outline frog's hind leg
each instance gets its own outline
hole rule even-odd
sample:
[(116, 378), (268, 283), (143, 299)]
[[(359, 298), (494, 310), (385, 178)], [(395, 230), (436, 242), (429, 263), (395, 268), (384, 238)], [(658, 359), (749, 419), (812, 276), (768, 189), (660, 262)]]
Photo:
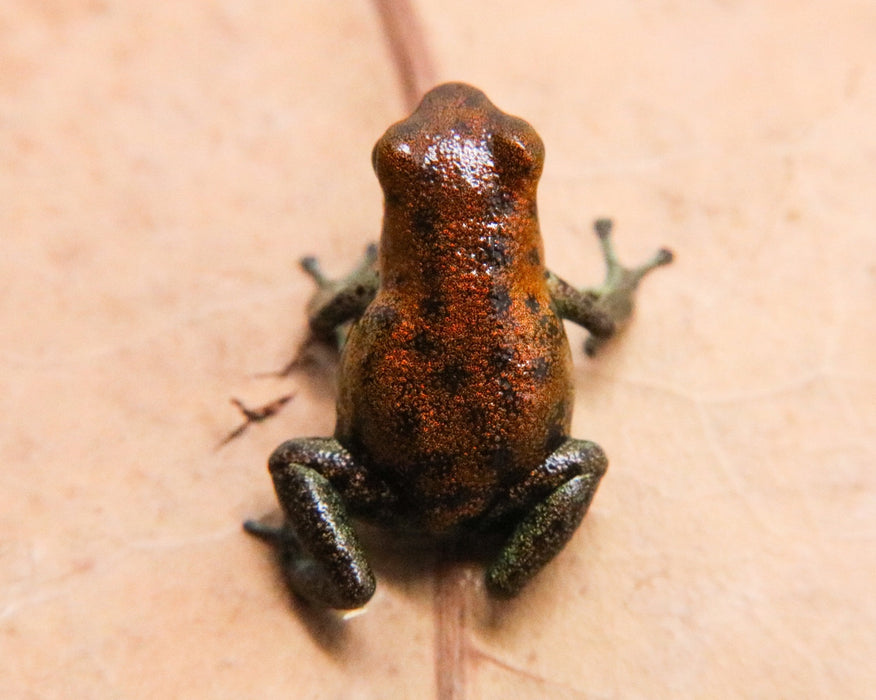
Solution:
[(613, 225), (611, 219), (598, 219), (593, 226), (599, 239), (606, 267), (605, 281), (598, 287), (577, 289), (552, 273), (547, 278), (553, 299), (561, 316), (588, 329), (591, 333), (585, 344), (585, 352), (592, 357), (602, 344), (628, 322), (634, 308), (635, 293), (641, 279), (653, 269), (670, 263), (673, 259), (673, 252), (661, 247), (649, 260), (638, 266), (629, 268), (621, 264), (613, 248), (612, 233)]
[(600, 481), (607, 468), (607, 460), (601, 448), (596, 443), (568, 438), (527, 480), (511, 492), (509, 504), (533, 503), (523, 515), (486, 574), (486, 584), (489, 591), (499, 597), (512, 597), (559, 552), (572, 536), (586, 513)]
[(373, 482), (338, 442), (332, 439), (307, 438), (287, 441), (275, 450), (269, 461), (269, 468), (285, 519), (281, 527), (271, 527), (259, 521), (248, 521), (243, 524), (246, 531), (272, 544), (276, 549), (289, 584), (294, 592), (315, 603), (341, 609), (361, 608), (371, 597), (375, 589), (375, 580), (361, 544), (351, 524), (348, 509), (362, 513), (377, 511), (388, 505), (389, 493), (382, 485)]

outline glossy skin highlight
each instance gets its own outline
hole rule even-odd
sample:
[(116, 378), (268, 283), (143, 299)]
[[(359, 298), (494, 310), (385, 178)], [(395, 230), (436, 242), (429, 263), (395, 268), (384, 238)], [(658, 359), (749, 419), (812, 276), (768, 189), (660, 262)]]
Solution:
[[(560, 317), (587, 326), (595, 343), (609, 336), (632, 308), (632, 292), (644, 272), (668, 261), (668, 253), (635, 270), (615, 269), (623, 284), (613, 283), (600, 290), (577, 290), (545, 270), (535, 194), (545, 155), (541, 139), (527, 122), (499, 111), (477, 88), (453, 82), (431, 90), (411, 117), (390, 127), (373, 149), (373, 164), (385, 195), (384, 222), (376, 265), (372, 256), (346, 280), (325, 281), (312, 259), (305, 266), (321, 285), (309, 308), (312, 334), (327, 340), (343, 338), (335, 437), (292, 439), (277, 448), (268, 463), (286, 522), (277, 529), (250, 520), (245, 527), (278, 547), (292, 589), (316, 603), (341, 608), (359, 607), (371, 597), (376, 582), (350, 522), (351, 516), (444, 539), (493, 531), (506, 539), (487, 575), (487, 586), (495, 595), (512, 596), (563, 547), (582, 519), (608, 463), (597, 444), (568, 437), (572, 411), (571, 354)], [(610, 250), (607, 223), (601, 222), (606, 256)]]

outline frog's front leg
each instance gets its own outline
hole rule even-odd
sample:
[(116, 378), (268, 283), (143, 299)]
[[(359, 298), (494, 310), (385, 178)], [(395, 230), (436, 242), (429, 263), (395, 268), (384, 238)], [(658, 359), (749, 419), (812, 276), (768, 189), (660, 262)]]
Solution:
[(499, 597), (512, 597), (563, 548), (579, 525), (585, 514), (609, 462), (600, 446), (592, 442), (568, 438), (530, 477), (511, 491), (508, 502), (501, 507), (503, 512), (494, 514), (501, 519), (508, 508), (518, 508), (525, 503), (533, 504), (526, 510), (486, 574), (486, 584), (489, 591)]
[(371, 244), (367, 248), (362, 260), (356, 268), (346, 276), (338, 279), (329, 279), (324, 275), (316, 258), (311, 256), (300, 259), (301, 268), (316, 282), (317, 287), (307, 304), (309, 335), (289, 362), (275, 374), (279, 376), (286, 376), (299, 367), (308, 355), (308, 350), (316, 343), (328, 344), (338, 351), (342, 348), (351, 322), (359, 318), (378, 292), (379, 280), (377, 268), (377, 245)]
[(548, 285), (557, 310), (561, 317), (583, 326), (592, 333), (585, 343), (585, 352), (590, 356), (594, 355), (600, 346), (628, 321), (633, 311), (636, 290), (641, 279), (649, 272), (657, 267), (669, 264), (673, 258), (672, 252), (665, 248), (658, 250), (647, 262), (629, 269), (620, 263), (613, 248), (612, 237), (612, 223), (610, 219), (598, 219), (593, 226), (599, 238), (606, 266), (606, 276), (603, 284), (597, 287), (577, 289), (552, 273), (548, 273)]
[(324, 276), (316, 259), (312, 257), (304, 257), (300, 263), (302, 267), (317, 283), (317, 288), (307, 305), (307, 309), (310, 331), (315, 339), (335, 345), (339, 350), (343, 345), (349, 322), (359, 318), (378, 292), (379, 282), (377, 267), (377, 247), (373, 244), (368, 246), (360, 264), (347, 276), (334, 280), (329, 279)]
[(294, 592), (318, 604), (343, 609), (362, 607), (371, 597), (375, 589), (375, 580), (361, 544), (350, 522), (350, 514), (380, 516), (383, 511), (391, 511), (393, 498), (388, 488), (371, 477), (336, 440), (329, 438), (305, 438), (286, 441), (276, 449), (269, 460), (269, 469), (285, 518), (282, 527), (272, 527), (258, 521), (245, 521), (244, 527), (246, 531), (267, 541), (276, 547), (289, 584)]

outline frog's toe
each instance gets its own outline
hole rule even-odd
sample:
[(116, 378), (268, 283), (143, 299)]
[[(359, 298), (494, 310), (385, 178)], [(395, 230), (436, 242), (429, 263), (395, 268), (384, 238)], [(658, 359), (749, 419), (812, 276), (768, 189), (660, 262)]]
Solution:
[(243, 522), (243, 527), (244, 531), (270, 544), (276, 545), (282, 538), (283, 528), (271, 525), (259, 520), (250, 519)]

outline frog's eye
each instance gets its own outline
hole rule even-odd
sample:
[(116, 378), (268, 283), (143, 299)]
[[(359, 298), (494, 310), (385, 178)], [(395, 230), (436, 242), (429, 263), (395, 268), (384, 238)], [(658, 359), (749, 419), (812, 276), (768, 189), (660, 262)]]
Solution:
[(544, 149), (541, 139), (527, 124), (526, 128), (509, 130), (493, 136), (493, 150), (496, 167), (503, 179), (508, 180), (528, 179), (537, 180), (541, 173), (544, 159)]
[(380, 178), (385, 173), (391, 173), (405, 168), (406, 163), (411, 161), (410, 153), (411, 153), (410, 147), (407, 143), (391, 141), (385, 138), (381, 138), (375, 145), (372, 152), (372, 164), (375, 171)]
[(377, 142), (372, 152), (372, 165), (383, 188), (388, 191), (408, 187), (411, 179), (415, 176), (416, 168), (410, 146), (407, 141), (395, 138), (388, 138), (386, 135)]

